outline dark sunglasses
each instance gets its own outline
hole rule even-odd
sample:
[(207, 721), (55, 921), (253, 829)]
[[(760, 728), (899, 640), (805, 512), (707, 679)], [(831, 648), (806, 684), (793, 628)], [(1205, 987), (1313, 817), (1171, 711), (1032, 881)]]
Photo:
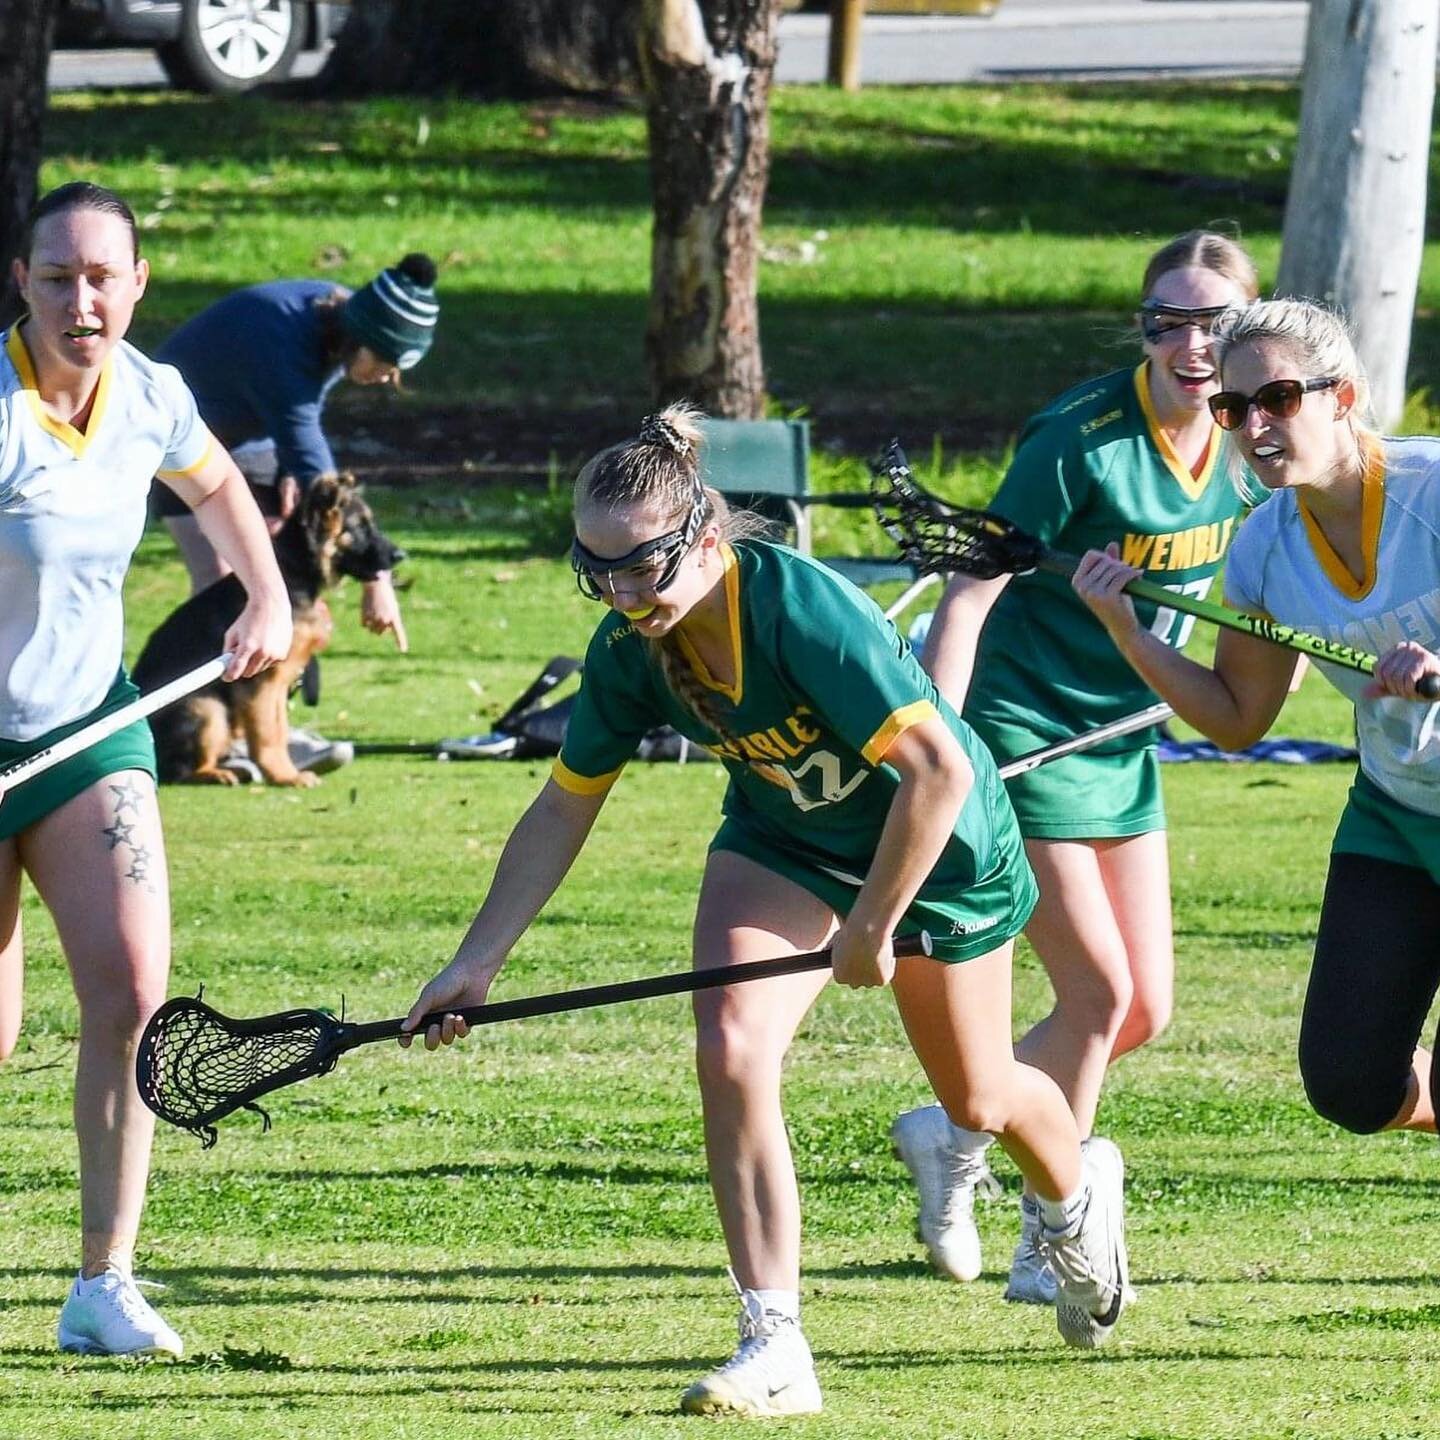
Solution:
[(1225, 431), (1235, 431), (1243, 427), (1251, 406), (1258, 407), (1262, 414), (1274, 419), (1291, 419), (1298, 413), (1305, 393), (1329, 389), (1340, 383), (1340, 377), (1325, 377), (1308, 380), (1282, 379), (1268, 382), (1248, 396), (1238, 391), (1222, 391), (1209, 397), (1208, 404), (1215, 422)]
[(1154, 300), (1146, 300), (1140, 308), (1140, 324), (1143, 337), (1149, 343), (1156, 343), (1170, 335), (1193, 325), (1208, 335), (1217, 317), (1231, 306), (1225, 305), (1190, 307), (1167, 304)]

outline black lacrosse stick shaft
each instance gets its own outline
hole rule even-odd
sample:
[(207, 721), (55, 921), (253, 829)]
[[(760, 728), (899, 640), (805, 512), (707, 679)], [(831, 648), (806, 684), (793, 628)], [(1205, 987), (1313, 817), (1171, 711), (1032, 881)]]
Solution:
[[(957, 573), (987, 580), (1006, 574), (1024, 575), (1039, 570), (1072, 577), (1081, 559), (1053, 549), (1004, 518), (986, 511), (953, 506), (928, 493), (915, 481), (898, 441), (892, 441), (882, 461), (874, 467), (873, 499), (877, 519), (896, 542), (906, 560), (923, 573)], [(1122, 587), (1131, 596), (1361, 673), (1374, 674), (1376, 656), (1266, 618), (1243, 614), (1138, 577)], [(1426, 699), (1440, 699), (1440, 676), (1425, 675), (1417, 688)]]
[[(197, 997), (174, 997), (158, 1008), (146, 1026), (136, 1055), (136, 1083), (142, 1099), (158, 1116), (199, 1136), (206, 1147), (216, 1142), (215, 1123), (242, 1106), (269, 1118), (256, 1102), (273, 1091), (332, 1070), (343, 1053), (365, 1043), (400, 1036), (402, 1019), (355, 1025), (318, 1010), (296, 1010), (250, 1019), (236, 1019), (220, 1014)], [(832, 954), (822, 951), (662, 976), (456, 1010), (472, 1026), (745, 982), (829, 967)], [(923, 933), (894, 940), (897, 956), (930, 954), (930, 937)], [(421, 1028), (443, 1020), (443, 1014), (425, 1016)]]
[[(600, 1007), (628, 1001), (701, 990), (829, 968), (832, 954), (826, 949), (800, 954), (646, 978), (462, 1008), (423, 1017), (413, 1033), (421, 1035), (428, 1025), (441, 1023), (447, 1014), (456, 1014), (472, 1027), (548, 1014)], [(341, 1048), (347, 1049), (373, 1041), (401, 1035), (402, 1018), (347, 1026)], [(894, 953), (901, 958), (928, 955), (931, 951), (930, 936), (924, 932), (894, 938)]]

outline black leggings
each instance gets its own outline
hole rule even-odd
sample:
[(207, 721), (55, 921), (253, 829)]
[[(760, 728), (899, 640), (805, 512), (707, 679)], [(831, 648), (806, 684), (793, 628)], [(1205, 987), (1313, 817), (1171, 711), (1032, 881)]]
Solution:
[[(1440, 886), (1422, 869), (1357, 854), (1332, 854), (1301, 1026), (1299, 1064), (1307, 1095), (1318, 1114), (1355, 1133), (1375, 1133), (1394, 1120), (1406, 1101), (1413, 1054), (1440, 981)], [(1439, 1105), (1436, 1071), (1431, 1080), (1432, 1103)]]

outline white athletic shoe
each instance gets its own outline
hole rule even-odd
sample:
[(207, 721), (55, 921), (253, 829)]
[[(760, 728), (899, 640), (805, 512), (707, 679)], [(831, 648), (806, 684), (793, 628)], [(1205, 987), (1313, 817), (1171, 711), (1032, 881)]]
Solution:
[(990, 1171), (982, 1150), (963, 1150), (957, 1147), (954, 1128), (941, 1106), (931, 1105), (902, 1113), (890, 1128), (894, 1151), (910, 1171), (919, 1195), (918, 1233), (936, 1270), (962, 1283), (974, 1280), (981, 1272), (981, 1247), (973, 1213), (977, 1191), (992, 1199), (1004, 1192)]
[(1055, 1274), (1043, 1252), (1040, 1243), (1041, 1220), (1038, 1204), (1031, 1195), (1021, 1195), (1021, 1234), (1015, 1249), (1004, 1299), (1010, 1302), (1050, 1306), (1055, 1303), (1057, 1291)]
[[(330, 741), (317, 732), (298, 728), (290, 728), (287, 746), (289, 756), (296, 769), (321, 774), (329, 773), (352, 762), (355, 758), (354, 743), (343, 740)], [(252, 776), (257, 784), (263, 779), (257, 766), (250, 760), (247, 743), (243, 737), (236, 736), (232, 741), (229, 753), (220, 763), (222, 767), (241, 775), (243, 784)]]
[(740, 1343), (733, 1355), (722, 1365), (690, 1386), (681, 1397), (681, 1410), (690, 1414), (765, 1417), (820, 1413), (822, 1400), (811, 1351), (797, 1320), (762, 1310), (755, 1299), (744, 1302), (739, 1323)]
[(1069, 1345), (1094, 1349), (1109, 1340), (1128, 1298), (1128, 1259), (1124, 1235), (1123, 1160), (1117, 1147), (1110, 1140), (1092, 1136), (1083, 1146), (1082, 1168), (1087, 1190), (1086, 1209), (1071, 1232), (1053, 1232), (1042, 1224), (1040, 1244), (1054, 1271), (1057, 1285), (1056, 1314), (1059, 1331)]
[(355, 755), (353, 743), (345, 740), (331, 741), (313, 731), (292, 727), (288, 739), (288, 752), (297, 769), (318, 774), (328, 773), (353, 762)]
[(90, 1355), (183, 1355), (183, 1342), (173, 1328), (150, 1306), (137, 1287), (154, 1283), (136, 1280), (127, 1272), (112, 1266), (89, 1280), (78, 1276), (63, 1306), (58, 1323), (58, 1344), (61, 1351)]

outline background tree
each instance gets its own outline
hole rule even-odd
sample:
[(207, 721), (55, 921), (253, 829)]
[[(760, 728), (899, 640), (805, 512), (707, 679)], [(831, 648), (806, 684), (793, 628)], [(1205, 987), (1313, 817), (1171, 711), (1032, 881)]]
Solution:
[(769, 164), (768, 102), (775, 60), (778, 0), (392, 0), (359, 0), (322, 77), (322, 88), (338, 93), (458, 91), (486, 96), (625, 89), (641, 76), (647, 116), (654, 213), (646, 353), (654, 400), (689, 399), (712, 413), (739, 418), (757, 418), (765, 405), (757, 297), (760, 222)]
[(3, 266), (3, 278), (0, 282), (0, 328), (10, 323), (19, 312), (10, 272), (10, 260), (18, 249), (25, 221), (36, 199), (46, 101), (48, 66), (59, 0), (0, 0), (0, 262)]
[(760, 343), (757, 286), (761, 215), (769, 168), (768, 104), (776, 53), (777, 0), (644, 0), (640, 58), (644, 77), (654, 209), (650, 300), (646, 352), (654, 401), (689, 399), (710, 413), (736, 418), (758, 418), (764, 411), (764, 376)]
[(1285, 213), (1278, 293), (1326, 299), (1344, 309), (1354, 322), (1359, 353), (1371, 379), (1375, 412), (1382, 428), (1394, 426), (1403, 411), (1412, 321), (1423, 245), (1430, 129), (1435, 86), (1439, 0), (1313, 0), (1309, 11), (1299, 136)]

